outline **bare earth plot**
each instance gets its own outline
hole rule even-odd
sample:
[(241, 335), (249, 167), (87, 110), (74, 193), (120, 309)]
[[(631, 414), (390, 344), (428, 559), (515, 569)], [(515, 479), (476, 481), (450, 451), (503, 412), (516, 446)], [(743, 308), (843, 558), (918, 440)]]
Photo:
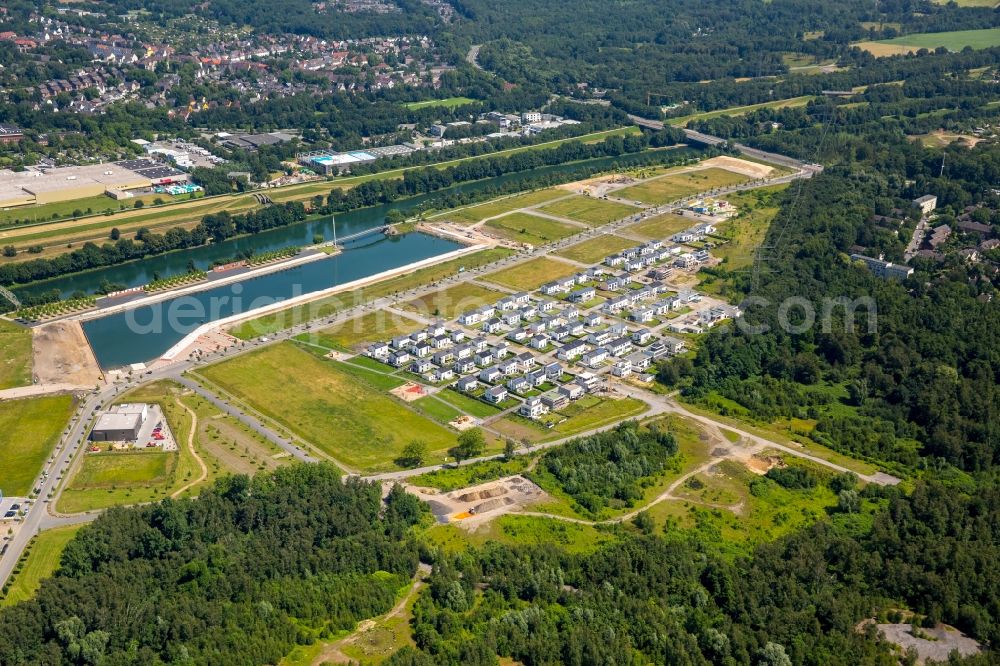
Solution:
[(38, 384), (73, 384), (79, 386), (95, 386), (103, 374), (98, 365), (88, 342), (78, 321), (59, 321), (33, 328), (34, 348), (34, 375)]

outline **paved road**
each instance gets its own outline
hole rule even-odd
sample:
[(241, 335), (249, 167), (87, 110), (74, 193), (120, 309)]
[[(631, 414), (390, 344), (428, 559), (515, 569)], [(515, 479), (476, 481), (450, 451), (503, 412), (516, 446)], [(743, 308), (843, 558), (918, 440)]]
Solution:
[(482, 71), (485, 71), (482, 66), (478, 62), (478, 56), (483, 44), (478, 44), (471, 47), (466, 56), (466, 61), (476, 68)]

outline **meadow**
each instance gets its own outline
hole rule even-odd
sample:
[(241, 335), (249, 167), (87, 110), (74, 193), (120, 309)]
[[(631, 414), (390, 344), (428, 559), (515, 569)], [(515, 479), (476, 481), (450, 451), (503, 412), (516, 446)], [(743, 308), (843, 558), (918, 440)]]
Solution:
[(641, 201), (645, 203), (659, 205), (698, 193), (742, 183), (748, 180), (747, 176), (724, 169), (713, 167), (663, 177), (625, 188), (616, 193), (621, 197)]
[(570, 264), (545, 257), (539, 257), (484, 276), (485, 280), (517, 290), (532, 290), (549, 281), (575, 273), (579, 268)]
[(533, 206), (566, 196), (566, 192), (558, 189), (545, 189), (532, 191), (517, 195), (490, 201), (485, 203), (446, 211), (435, 215), (430, 218), (435, 221), (439, 219), (462, 224), (472, 224), (516, 210)]
[(491, 234), (512, 242), (525, 243), (535, 246), (540, 246), (563, 239), (583, 231), (581, 227), (526, 213), (516, 212), (489, 221), (485, 223), (486, 230)]
[(81, 524), (48, 529), (35, 536), (30, 542), (6, 587), (6, 594), (0, 597), (0, 608), (31, 599), (40, 586), (42, 580), (51, 576), (58, 568), (62, 553), (69, 542), (84, 525)]
[(456, 441), (453, 432), (406, 407), (354, 374), (343, 371), (335, 364), (305, 351), (293, 343), (282, 343), (254, 351), (202, 369), (200, 374), (246, 403), (255, 410), (291, 431), (335, 460), (358, 470), (376, 471), (394, 468), (393, 461), (410, 441), (419, 440), (427, 444), (429, 460), (442, 460)]
[(556, 256), (588, 264), (596, 263), (602, 260), (608, 255), (638, 245), (635, 240), (609, 234), (589, 239), (553, 253)]
[(71, 395), (57, 395), (4, 401), (0, 402), (0, 491), (7, 496), (27, 496), (33, 489), (33, 484), (45, 461), (55, 446), (63, 429), (71, 417), (75, 403)]
[(30, 330), (11, 322), (4, 320), (0, 320), (0, 389), (24, 386), (31, 383), (32, 360), (32, 334)]
[(984, 49), (1000, 45), (1000, 28), (990, 28), (988, 29), (927, 33), (916, 33), (885, 40), (859, 42), (853, 45), (868, 51), (878, 57), (909, 53), (916, 51), (922, 48), (933, 50), (941, 46), (951, 51), (959, 51), (967, 46), (976, 49)]
[(435, 291), (407, 302), (402, 305), (403, 310), (411, 311), (426, 316), (439, 316), (449, 319), (453, 318), (465, 311), (470, 310), (495, 301), (502, 297), (502, 293), (471, 282), (465, 282)]
[(616, 202), (606, 201), (601, 199), (578, 195), (543, 206), (539, 209), (547, 213), (577, 221), (592, 226), (600, 226), (638, 212), (638, 209), (632, 206)]

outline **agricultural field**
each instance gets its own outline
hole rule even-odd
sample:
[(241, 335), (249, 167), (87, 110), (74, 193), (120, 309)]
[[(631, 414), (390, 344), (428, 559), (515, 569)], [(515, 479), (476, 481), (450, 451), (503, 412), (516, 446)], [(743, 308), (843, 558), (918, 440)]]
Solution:
[(530, 291), (549, 281), (575, 273), (578, 269), (573, 265), (545, 257), (539, 257), (485, 276), (485, 280), (514, 289)]
[(634, 240), (608, 234), (589, 239), (553, 253), (556, 256), (588, 264), (599, 262), (608, 255), (634, 246), (638, 243)]
[(578, 195), (543, 206), (540, 210), (547, 213), (577, 221), (592, 226), (600, 226), (638, 212), (637, 208), (629, 205)]
[(628, 231), (642, 237), (652, 240), (666, 240), (674, 234), (693, 226), (695, 222), (692, 218), (687, 218), (671, 213), (667, 213), (634, 224), (627, 227)]
[(32, 358), (32, 334), (30, 330), (6, 320), (0, 320), (0, 389), (24, 386), (31, 383)]
[(464, 224), (472, 224), (513, 211), (547, 202), (565, 196), (566, 192), (556, 189), (544, 189), (495, 200), (485, 203), (447, 211), (430, 217), (432, 221), (443, 220)]
[(853, 45), (868, 51), (877, 57), (896, 55), (914, 52), (922, 48), (933, 50), (941, 46), (951, 51), (959, 51), (967, 46), (976, 49), (984, 49), (1000, 45), (1000, 28), (989, 28), (989, 29), (928, 33), (919, 33), (902, 36), (886, 40), (860, 42)]
[(27, 496), (33, 489), (33, 484), (47, 458), (53, 449), (73, 412), (75, 402), (73, 397), (68, 395), (57, 395), (4, 401), (0, 403), (0, 490), (6, 496)]
[[(393, 461), (410, 441), (419, 440), (427, 444), (429, 462), (444, 460), (449, 448), (455, 445), (455, 433), (409, 409), (354, 374), (345, 372), (332, 362), (319, 358), (290, 342), (264, 348), (205, 368), (199, 373), (268, 418), (280, 424), (334, 459), (350, 467), (367, 471), (393, 469)], [(280, 404), (274, 402), (274, 395), (282, 395)]]
[(58, 568), (62, 552), (70, 541), (84, 525), (80, 524), (53, 528), (41, 532), (31, 540), (19, 565), (21, 571), (15, 573), (8, 583), (9, 587), (4, 595), (0, 596), (0, 608), (31, 599), (40, 586), (42, 580), (51, 576)]
[(554, 242), (581, 232), (583, 229), (577, 226), (526, 213), (516, 212), (486, 222), (484, 231), (509, 241), (539, 246)]
[(467, 97), (456, 96), (437, 100), (427, 100), (405, 103), (404, 106), (409, 109), (417, 109), (433, 107), (455, 108), (459, 106), (476, 103), (476, 100)]
[(441, 289), (403, 304), (401, 308), (426, 316), (438, 316), (448, 319), (454, 318), (463, 312), (494, 302), (503, 296), (502, 293), (471, 282), (465, 282), (447, 288)]
[(373, 312), (369, 312), (349, 320), (338, 322), (329, 327), (298, 335), (297, 339), (313, 344), (317, 344), (332, 349), (347, 351), (360, 351), (367, 345), (373, 342), (411, 333), (422, 327), (421, 323), (416, 320), (404, 317), (394, 312), (381, 310)]
[(503, 248), (495, 248), (485, 250), (417, 270), (411, 273), (376, 283), (348, 294), (337, 294), (299, 305), (238, 324), (228, 332), (241, 339), (249, 340), (262, 335), (268, 335), (297, 323), (327, 317), (359, 304), (368, 302), (436, 282), (456, 274), (461, 270), (474, 268), (510, 256), (513, 251)]
[(648, 204), (661, 205), (687, 196), (717, 188), (739, 184), (749, 180), (747, 176), (716, 167), (696, 170), (685, 173), (670, 175), (619, 190), (616, 195), (629, 199), (634, 199)]

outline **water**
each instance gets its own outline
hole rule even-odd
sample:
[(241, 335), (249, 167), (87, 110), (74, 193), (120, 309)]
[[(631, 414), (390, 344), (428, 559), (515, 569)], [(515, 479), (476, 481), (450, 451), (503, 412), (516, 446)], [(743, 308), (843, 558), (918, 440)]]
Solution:
[[(222, 242), (147, 258), (142, 260), (35, 283), (13, 289), (20, 296), (36, 295), (57, 290), (63, 298), (69, 298), (76, 292), (95, 293), (103, 284), (108, 283), (126, 288), (147, 284), (154, 280), (154, 274), (164, 278), (188, 272), (191, 265), (204, 271), (215, 262), (226, 262), (251, 250), (260, 253), (290, 247), (310, 245), (317, 234), (330, 241), (333, 237), (333, 224), (328, 218), (303, 222), (249, 236), (230, 239)], [(608, 157), (545, 167), (457, 185), (447, 189), (398, 201), (388, 204), (337, 214), (337, 234), (343, 236), (380, 226), (385, 222), (386, 215), (393, 210), (412, 211), (428, 201), (454, 193), (475, 192), (504, 185), (509, 182), (546, 174), (571, 172), (586, 167), (605, 169), (615, 163), (624, 164), (644, 158), (642, 154), (614, 158)], [(669, 152), (672, 157), (688, 156), (697, 151), (690, 149), (677, 149)]]
[(325, 289), (458, 249), (460, 245), (451, 241), (417, 233), (402, 236), (381, 238), (375, 242), (361, 238), (355, 247), (349, 247), (340, 255), (183, 296), (83, 323), (83, 327), (101, 367), (107, 369), (158, 358), (189, 333), (202, 324), (301, 294)]

